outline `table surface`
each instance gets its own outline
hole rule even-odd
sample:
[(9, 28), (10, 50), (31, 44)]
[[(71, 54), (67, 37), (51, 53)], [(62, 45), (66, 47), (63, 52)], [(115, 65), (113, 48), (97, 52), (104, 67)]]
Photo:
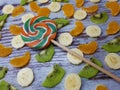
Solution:
[[(55, 54), (51, 62), (43, 63), (38, 63), (35, 59), (35, 55), (41, 50), (32, 50), (26, 46), (22, 48), (18, 50), (17, 50), (13, 48), (13, 53), (9, 56), (5, 58), (0, 58), (0, 66), (5, 66), (9, 68), (9, 70), (7, 74), (4, 79), (10, 83), (15, 86), (20, 90), (65, 90), (64, 86), (65, 76), (71, 73), (78, 73), (82, 68), (85, 63), (83, 63), (79, 65), (71, 65), (67, 59), (66, 54), (63, 50), (58, 47), (54, 46), (55, 48)], [(120, 70), (113, 70), (107, 67), (107, 66), (104, 61), (105, 55), (106, 57), (107, 52), (101, 49), (101, 46), (105, 43), (111, 40), (115, 37), (119, 35), (120, 35), (120, 31), (118, 34), (110, 36), (105, 35), (105, 31), (109, 22), (112, 20), (115, 20), (119, 22), (120, 24), (120, 15), (119, 15), (115, 17), (111, 16), (111, 15), (110, 11), (105, 8), (105, 2), (108, 0), (102, 0), (100, 1), (102, 2), (98, 3), (99, 7), (99, 12), (105, 11), (106, 12), (109, 14), (109, 18), (107, 22), (104, 24), (98, 25), (101, 27), (102, 31), (102, 35), (98, 38), (91, 38), (86, 35), (85, 32), (77, 37), (74, 38), (74, 41), (71, 46), (68, 47), (71, 48), (76, 48), (79, 44), (86, 43), (87, 43), (93, 40), (97, 41), (99, 45), (99, 47), (96, 52), (92, 55), (84, 55), (85, 57), (89, 59), (92, 56), (94, 56), (99, 59), (103, 63), (103, 67), (109, 71), (120, 77)], [(28, 87), (23, 88), (18, 84), (16, 80), (16, 76), (18, 72), (20, 69), (12, 67), (9, 62), (10, 59), (16, 56), (18, 56), (23, 55), (25, 51), (30, 51), (32, 56), (31, 57), (30, 63), (25, 67), (27, 67), (31, 68), (34, 72), (35, 78), (34, 82)], [(106, 85), (109, 89), (110, 90), (120, 90), (120, 84), (115, 81), (102, 73), (99, 73), (97, 76), (89, 80), (82, 78), (82, 86), (80, 90), (95, 90), (96, 85), (101, 84), (102, 84)], [(47, 75), (51, 70), (54, 64), (59, 64), (65, 69), (66, 73), (60, 84), (53, 88), (45, 88), (41, 86), (41, 84), (44, 80)], [(11, 15), (7, 20), (7, 22), (3, 28), (2, 33), (3, 36), (0, 42), (1, 43), (7, 46), (11, 46), (11, 40), (13, 37), (14, 36), (10, 34), (9, 30), (9, 26), (12, 24), (17, 24), (21, 26), (23, 25), (22, 21), (21, 20), (22, 15), (19, 16), (14, 18)], [(0, 0), (0, 14), (2, 14), (2, 12), (1, 11), (3, 6), (7, 4), (13, 4), (14, 6), (19, 5), (20, 0)], [(59, 35), (59, 34), (65, 32), (69, 32), (73, 27), (74, 29), (74, 23), (76, 20), (72, 18), (70, 20), (70, 24), (67, 26), (63, 28), (58, 31), (58, 37)], [(50, 14), (50, 18), (52, 18), (65, 17), (62, 11), (61, 11), (57, 13), (52, 13)], [(82, 21), (86, 27), (89, 25), (93, 25), (93, 24), (90, 20), (90, 15), (88, 15), (88, 17), (84, 20)], [(26, 8), (26, 12), (24, 13), (28, 13), (29, 12), (34, 14), (35, 16), (36, 14), (30, 11), (29, 5), (26, 5), (25, 8)], [(94, 3), (89, 2), (89, 0), (85, 0), (85, 6), (89, 6), (93, 4)], [(44, 4), (37, 3), (42, 6), (46, 6), (49, 4)], [(75, 4), (74, 0), (70, 0), (70, 3)], [(78, 9), (77, 7), (76, 10)], [(120, 56), (120, 53), (119, 54)]]

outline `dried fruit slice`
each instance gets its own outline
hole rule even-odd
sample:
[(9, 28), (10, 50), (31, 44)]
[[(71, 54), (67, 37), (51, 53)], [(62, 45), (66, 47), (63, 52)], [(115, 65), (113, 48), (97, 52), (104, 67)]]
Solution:
[(35, 0), (21, 0), (20, 3), (20, 5), (25, 5)]
[(48, 17), (50, 14), (50, 10), (46, 7), (42, 7), (44, 8), (40, 8), (37, 12), (38, 16), (44, 16)]
[(0, 44), (0, 57), (5, 57), (9, 56), (12, 52), (12, 48), (4, 46), (3, 44)]
[(80, 35), (83, 31), (84, 30), (84, 26), (82, 22), (78, 21), (76, 22), (75, 23), (76, 27), (70, 31), (70, 33), (72, 36), (76, 36)]
[(61, 7), (61, 4), (57, 2), (51, 2), (48, 7), (51, 12), (56, 12), (60, 11)]
[(75, 0), (76, 6), (76, 7), (81, 8), (79, 7), (83, 6), (84, 2), (86, 1), (84, 0)]
[(97, 12), (99, 8), (98, 5), (95, 5), (87, 7), (82, 7), (82, 9), (86, 11), (88, 13), (93, 13)]
[(102, 49), (106, 50), (108, 52), (115, 53), (120, 52), (120, 37), (118, 37), (112, 40), (108, 43), (106, 43), (102, 45)]
[(65, 16), (69, 18), (73, 16), (74, 12), (74, 6), (71, 4), (64, 4), (62, 8), (63, 11)]
[[(79, 76), (85, 78), (87, 78), (88, 79), (93, 77), (97, 75), (99, 71), (95, 68), (87, 64), (83, 67), (83, 69), (79, 72)], [(91, 61), (97, 65), (101, 67), (102, 67), (102, 63), (96, 58), (93, 57), (89, 59), (91, 60)]]
[(31, 2), (30, 4), (30, 8), (33, 12), (37, 12), (40, 8), (36, 2)]
[(97, 85), (96, 90), (108, 90), (108, 89), (105, 85), (99, 84), (101, 85)]
[(5, 15), (0, 15), (0, 30), (1, 32), (2, 28), (4, 25), (8, 17), (8, 14), (3, 14)]
[(90, 2), (97, 3), (101, 1), (102, 0), (90, 0)]
[(49, 88), (53, 87), (60, 83), (65, 73), (65, 71), (62, 67), (57, 64), (55, 64), (53, 68), (53, 71), (47, 75), (46, 79), (45, 80), (42, 84), (42, 86)]
[(24, 23), (29, 19), (33, 17), (34, 17), (34, 15), (30, 13), (28, 13), (22, 16), (22, 22)]
[(14, 6), (10, 4), (6, 5), (5, 5), (2, 10), (3, 13), (6, 14), (11, 14), (13, 12), (14, 8)]
[(114, 21), (111, 21), (108, 25), (106, 32), (109, 36), (110, 35), (118, 33), (120, 31), (120, 27), (118, 22)]
[(88, 54), (92, 54), (96, 51), (98, 47), (98, 43), (95, 41), (93, 41), (87, 44), (82, 44), (78, 46), (78, 50), (79, 48), (83, 53)]
[(0, 90), (19, 90), (17, 88), (7, 82), (3, 80), (0, 82)]
[(43, 63), (50, 61), (51, 61), (55, 51), (54, 52), (54, 48), (53, 45), (50, 45), (49, 47), (42, 51), (38, 54), (35, 56), (37, 61)]
[(108, 14), (105, 12), (101, 12), (103, 13), (99, 13), (92, 16), (90, 18), (91, 21), (96, 24), (101, 24), (105, 23), (108, 19)]
[(12, 16), (15, 17), (24, 13), (25, 12), (25, 8), (22, 6), (17, 6), (13, 9)]
[(59, 29), (69, 24), (70, 21), (68, 19), (64, 18), (56, 18), (55, 21), (57, 25), (58, 30)]
[(20, 26), (13, 24), (15, 25), (10, 25), (10, 28), (9, 29), (11, 34), (16, 35), (20, 35), (21, 33), (21, 28), (23, 27), (18, 27)]
[(0, 79), (3, 79), (5, 76), (8, 70), (8, 68), (4, 67), (0, 67)]
[(19, 56), (14, 58), (10, 60), (10, 64), (14, 67), (18, 67), (17, 68), (23, 67), (28, 64), (30, 60), (30, 55), (31, 57), (30, 52), (26, 52), (23, 56)]
[(114, 1), (115, 2), (106, 2), (106, 7), (111, 11), (112, 15), (113, 16), (114, 16), (118, 15), (120, 11), (120, 7), (118, 2)]
[(42, 3), (46, 3), (50, 0), (38, 0), (38, 2)]

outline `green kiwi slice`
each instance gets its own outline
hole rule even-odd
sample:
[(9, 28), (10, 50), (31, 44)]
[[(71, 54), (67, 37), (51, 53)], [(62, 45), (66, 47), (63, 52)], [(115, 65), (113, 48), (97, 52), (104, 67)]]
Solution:
[(53, 71), (49, 74), (48, 75), (42, 84), (42, 86), (49, 88), (51, 88), (55, 86), (60, 83), (65, 73), (65, 71), (60, 65), (56, 64), (55, 64), (53, 68)]
[[(99, 71), (95, 68), (87, 64), (83, 67), (83, 69), (79, 72), (79, 76), (85, 78), (87, 78), (88, 79), (93, 77), (96, 76)], [(102, 67), (102, 64), (97, 58), (93, 57), (89, 59), (91, 60), (91, 61), (101, 67)]]
[(51, 61), (54, 55), (54, 51), (55, 53), (54, 48), (52, 44), (47, 48), (45, 49), (35, 56), (36, 60), (41, 63), (43, 63)]
[(20, 3), (20, 5), (25, 5), (35, 0), (21, 0)]
[(69, 0), (51, 0), (54, 2), (69, 2)]
[(68, 19), (64, 18), (57, 18), (56, 20), (55, 18), (56, 25), (57, 23), (57, 28), (59, 29), (69, 24), (70, 21)]
[(8, 68), (4, 67), (0, 67), (0, 79), (4, 78), (4, 77), (6, 74), (8, 70)]
[(3, 14), (5, 15), (1, 15), (0, 18), (0, 31), (1, 31), (3, 26), (4, 26), (5, 23), (7, 18), (8, 18), (8, 14)]
[(120, 36), (116, 38), (109, 42), (102, 45), (102, 49), (103, 49), (108, 52), (111, 53), (115, 53), (120, 52)]
[(18, 90), (18, 89), (11, 85), (7, 82), (3, 80), (0, 82), (0, 90)]
[(93, 23), (97, 24), (101, 24), (105, 23), (108, 19), (108, 14), (105, 12), (101, 12), (103, 13), (96, 14), (90, 17), (90, 19)]

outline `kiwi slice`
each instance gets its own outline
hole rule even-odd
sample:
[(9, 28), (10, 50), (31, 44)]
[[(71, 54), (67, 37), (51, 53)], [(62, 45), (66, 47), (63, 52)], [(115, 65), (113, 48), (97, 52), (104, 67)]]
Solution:
[[(95, 68), (87, 64), (83, 67), (83, 69), (79, 72), (79, 76), (85, 78), (87, 78), (88, 79), (93, 77), (96, 76), (99, 71)], [(91, 60), (91, 61), (101, 67), (102, 67), (102, 64), (97, 58), (93, 57), (89, 59)]]
[(21, 0), (20, 3), (20, 5), (25, 5), (35, 0)]
[(8, 70), (8, 68), (4, 67), (0, 67), (0, 79), (4, 78), (4, 77), (6, 74)]
[(54, 2), (69, 2), (69, 0), (51, 0)]
[(90, 19), (93, 23), (97, 24), (101, 24), (105, 23), (108, 19), (108, 14), (105, 12), (101, 12), (103, 13), (96, 14), (90, 17)]
[(41, 63), (43, 63), (51, 61), (54, 55), (54, 51), (55, 53), (54, 48), (52, 44), (50, 46), (43, 50), (38, 54), (35, 56), (36, 60)]
[(102, 49), (103, 49), (110, 53), (115, 53), (120, 52), (120, 36), (118, 37), (117, 37), (111, 41), (102, 45)]
[(5, 15), (1, 15), (0, 18), (0, 31), (1, 31), (3, 26), (4, 26), (5, 23), (7, 18), (8, 18), (8, 14), (3, 14)]
[(55, 64), (53, 68), (53, 71), (49, 74), (48, 75), (45, 80), (42, 84), (42, 86), (49, 88), (51, 88), (55, 86), (60, 83), (65, 73), (65, 71), (62, 67), (57, 64)]
[(56, 20), (55, 18), (56, 25), (57, 23), (57, 28), (59, 29), (69, 24), (70, 21), (68, 19), (64, 18), (57, 18)]
[(0, 90), (18, 90), (18, 89), (11, 85), (7, 82), (3, 80), (0, 82)]

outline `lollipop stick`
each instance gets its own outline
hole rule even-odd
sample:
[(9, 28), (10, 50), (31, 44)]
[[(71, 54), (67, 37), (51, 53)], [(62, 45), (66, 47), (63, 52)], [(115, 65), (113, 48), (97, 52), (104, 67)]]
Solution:
[(52, 43), (57, 46), (61, 48), (71, 54), (77, 57), (81, 60), (82, 60), (86, 63), (92, 66), (100, 71), (105, 74), (112, 78), (118, 82), (120, 82), (120, 78), (110, 72), (99, 66), (95, 64), (89, 60), (88, 60), (85, 58), (81, 56), (73, 51), (72, 51), (66, 47), (60, 44), (54, 40), (51, 40)]

